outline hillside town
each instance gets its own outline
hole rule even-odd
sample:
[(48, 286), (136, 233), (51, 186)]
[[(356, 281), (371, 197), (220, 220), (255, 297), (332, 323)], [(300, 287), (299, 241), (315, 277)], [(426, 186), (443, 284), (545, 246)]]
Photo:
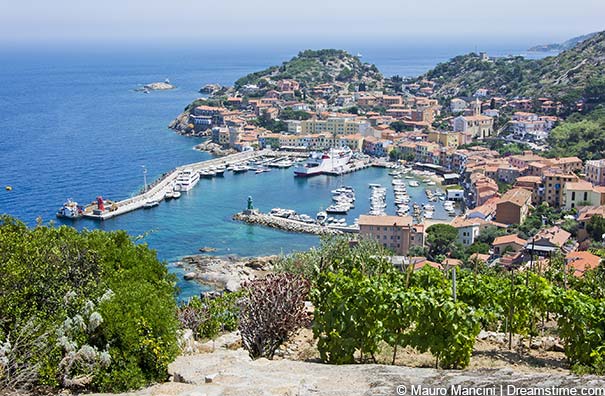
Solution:
[[(316, 83), (291, 79), (276, 79), (275, 73), (259, 77), (258, 84), (245, 84), (235, 90), (209, 84), (201, 91), (210, 93), (209, 98), (199, 100), (188, 115), (186, 133), (209, 137), (214, 146), (233, 151), (248, 151), (268, 148), (281, 151), (304, 152), (346, 147), (369, 156), (389, 160), (394, 166), (403, 163), (444, 176), (443, 184), (460, 186), (448, 191), (448, 200), (460, 201), (465, 210), (449, 224), (458, 231), (457, 243), (466, 248), (488, 241), (489, 249), (473, 255), (473, 259), (515, 268), (557, 254), (562, 254), (580, 277), (585, 269), (595, 268), (600, 261), (599, 257), (587, 251), (592, 236), (589, 232), (591, 217), (605, 215), (605, 160), (584, 161), (576, 156), (548, 158), (545, 154), (549, 132), (562, 120), (561, 115), (567, 110), (560, 101), (548, 97), (504, 98), (486, 88), (477, 90), (470, 96), (444, 99), (433, 94), (438, 83), (425, 78), (409, 81), (396, 77), (379, 81), (377, 90), (366, 90), (366, 83), (354, 80)], [(429, 261), (423, 256), (411, 256), (412, 252), (421, 252), (426, 245), (426, 224), (416, 224), (412, 217), (402, 216), (363, 216), (359, 219), (360, 233), (373, 236), (417, 269), (427, 264), (441, 268), (462, 263), (459, 259), (448, 258), (439, 263)], [(519, 231), (543, 207), (560, 215), (555, 219), (539, 215), (539, 226)], [(581, 111), (583, 103), (579, 100), (572, 111)], [(490, 62), (488, 55), (480, 54), (483, 61)]]

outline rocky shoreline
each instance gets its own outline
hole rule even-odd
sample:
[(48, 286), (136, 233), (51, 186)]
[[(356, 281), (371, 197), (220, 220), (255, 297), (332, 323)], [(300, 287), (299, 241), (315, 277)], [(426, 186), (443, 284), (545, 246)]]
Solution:
[(250, 224), (254, 224), (279, 229), (284, 231), (301, 233), (305, 233), (317, 235), (340, 235), (344, 232), (316, 224), (310, 224), (269, 215), (253, 211), (250, 213), (241, 212), (234, 215), (232, 219)]
[(218, 144), (209, 140), (195, 146), (194, 147), (195, 150), (206, 152), (210, 153), (216, 156), (224, 156), (232, 154), (237, 153), (237, 151), (233, 149), (225, 149)]
[(186, 272), (184, 276), (185, 280), (194, 280), (204, 285), (211, 286), (217, 291), (221, 291), (234, 292), (240, 289), (242, 282), (264, 276), (271, 271), (275, 262), (280, 256), (249, 257), (227, 256), (194, 255), (184, 257), (179, 264)]

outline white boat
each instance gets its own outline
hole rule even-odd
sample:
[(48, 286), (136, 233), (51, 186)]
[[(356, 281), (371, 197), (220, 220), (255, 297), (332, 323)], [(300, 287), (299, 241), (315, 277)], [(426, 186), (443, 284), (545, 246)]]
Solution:
[(186, 168), (180, 172), (178, 176), (176, 181), (175, 190), (180, 191), (188, 191), (192, 189), (199, 181), (200, 177), (199, 173), (190, 168)]
[(430, 211), (426, 211), (425, 213), (424, 211), (424, 217), (427, 219), (432, 219), (433, 217), (434, 212)]
[(175, 192), (173, 191), (169, 191), (165, 193), (164, 199), (166, 200), (170, 200), (174, 198), (174, 196)]
[(427, 185), (431, 186), (435, 186), (436, 184), (436, 182), (434, 181), (431, 181), (427, 182)]
[(160, 202), (155, 200), (151, 200), (146, 202), (143, 207), (146, 209), (152, 208), (159, 205)]
[(290, 160), (286, 159), (273, 163), (269, 164), (270, 167), (283, 168), (288, 168), (292, 166), (293, 164), (294, 163)]
[(75, 219), (81, 217), (83, 214), (83, 208), (76, 202), (69, 198), (58, 211), (55, 215), (60, 218), (64, 218)]
[(173, 194), (173, 199), (177, 199), (181, 197), (181, 193), (177, 191), (174, 191)]
[(224, 176), (224, 171), (225, 173), (226, 169), (225, 167), (218, 167), (214, 169), (216, 176)]
[(332, 172), (337, 169), (345, 166), (350, 160), (352, 156), (352, 151), (348, 148), (343, 149), (331, 149), (323, 153), (312, 152), (308, 158), (304, 165), (295, 167), (294, 172), (295, 176), (300, 177), (308, 177), (318, 175), (327, 172)]
[(316, 218), (317, 222), (321, 224), (325, 223), (328, 218), (327, 212), (323, 211), (321, 211), (317, 213)]
[(217, 175), (216, 174), (214, 171), (213, 171), (209, 169), (207, 170), (203, 170), (199, 172), (200, 176), (206, 178), (211, 178)]
[(347, 206), (342, 205), (338, 204), (334, 204), (336, 205), (332, 205), (325, 209), (326, 213), (341, 214), (347, 214), (350, 208)]
[(248, 166), (242, 165), (238, 165), (240, 166), (235, 166), (233, 169), (233, 173), (242, 173), (246, 172), (250, 169)]
[(414, 187), (418, 187), (419, 185), (418, 181), (412, 180), (414, 181), (410, 181), (409, 184), (409, 186)]

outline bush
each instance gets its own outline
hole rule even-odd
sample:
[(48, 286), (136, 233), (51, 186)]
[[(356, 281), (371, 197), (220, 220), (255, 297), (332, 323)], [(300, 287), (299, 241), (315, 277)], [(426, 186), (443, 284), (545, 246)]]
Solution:
[[(178, 350), (176, 334), (179, 325), (176, 317), (175, 280), (148, 246), (135, 244), (125, 232), (79, 231), (67, 226), (56, 227), (38, 226), (31, 229), (10, 217), (2, 216), (0, 220), (0, 316), (0, 340), (10, 334), (17, 334), (20, 324), (34, 319), (40, 334), (47, 334), (45, 347), (28, 359), (28, 364), (38, 368), (37, 384), (54, 386), (67, 385), (82, 386), (89, 390), (121, 391), (167, 379), (167, 365), (176, 357)], [(76, 317), (78, 329), (64, 327), (65, 321), (73, 321)], [(71, 381), (88, 377), (85, 381)], [(106, 295), (111, 289), (111, 299)]]
[(183, 327), (192, 330), (196, 339), (211, 339), (215, 338), (222, 332), (236, 330), (238, 326), (239, 314), (238, 299), (241, 297), (241, 293), (225, 293), (219, 297), (211, 299), (209, 298), (201, 299), (197, 297), (192, 298), (178, 309), (178, 317)]
[(253, 359), (261, 357), (272, 359), (277, 348), (290, 337), (293, 332), (307, 324), (307, 316), (304, 303), (309, 291), (309, 283), (302, 277), (290, 274), (271, 274), (265, 278), (254, 280), (245, 284), (243, 288), (244, 296), (240, 302), (240, 320), (239, 327), (243, 345)]

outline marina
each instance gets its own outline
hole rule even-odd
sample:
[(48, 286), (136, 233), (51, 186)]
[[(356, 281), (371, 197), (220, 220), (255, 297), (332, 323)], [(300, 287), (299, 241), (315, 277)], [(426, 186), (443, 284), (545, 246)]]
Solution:
[[(155, 207), (166, 198), (175, 199), (175, 191), (179, 193), (176, 198), (180, 197), (180, 193), (190, 191), (200, 181), (200, 172), (209, 173), (209, 169), (215, 167), (234, 166), (234, 171), (243, 167), (242, 163), (270, 154), (269, 150), (256, 151), (239, 153), (224, 157), (216, 158), (182, 166), (166, 174), (155, 182), (151, 188), (133, 197), (117, 202), (108, 201), (98, 196), (97, 201), (83, 209), (80, 215), (87, 218), (97, 220), (105, 220), (143, 208), (147, 209)], [(69, 216), (74, 219), (79, 216)]]

